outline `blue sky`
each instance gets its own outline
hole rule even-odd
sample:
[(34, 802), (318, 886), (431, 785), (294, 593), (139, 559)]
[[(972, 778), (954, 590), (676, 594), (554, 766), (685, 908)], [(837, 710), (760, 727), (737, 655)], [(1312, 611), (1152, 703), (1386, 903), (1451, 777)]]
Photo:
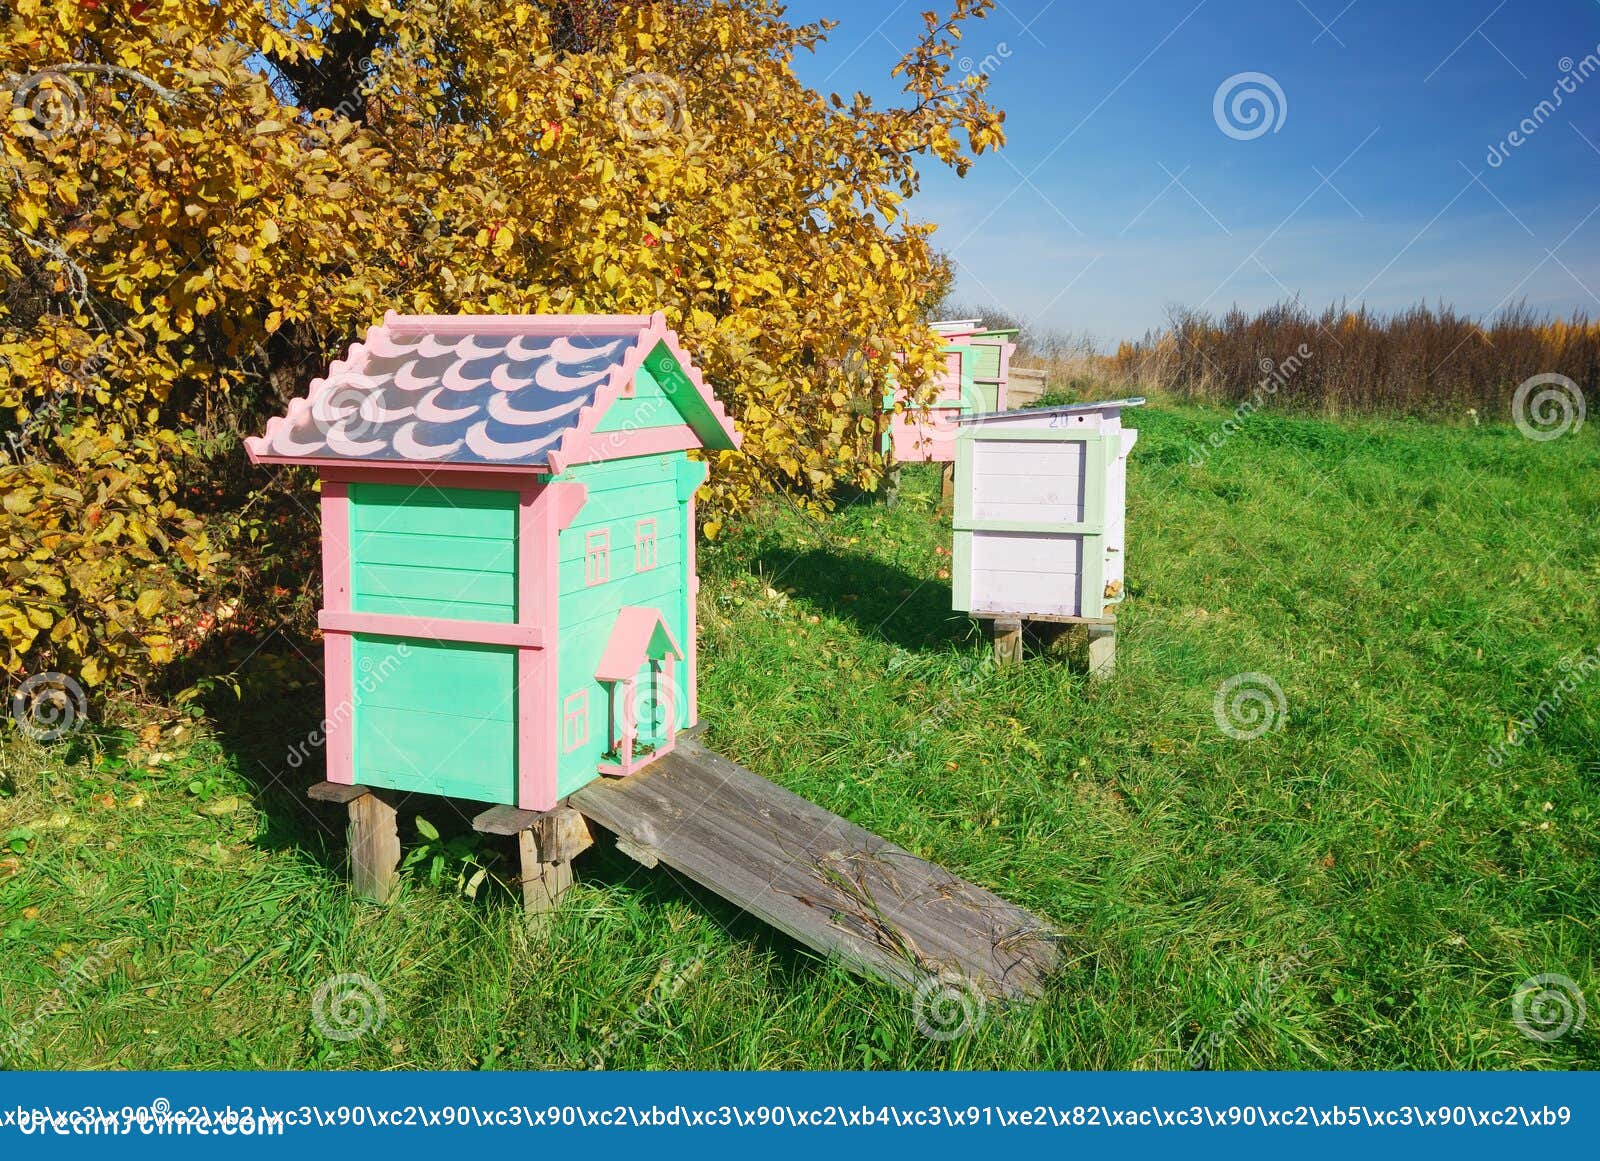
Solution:
[[(1293, 295), (1316, 307), (1345, 298), (1384, 310), (1441, 300), (1476, 315), (1522, 299), (1539, 310), (1600, 312), (1600, 70), (1579, 81), (1570, 70), (1600, 62), (1600, 3), (1595, 0), (1175, 0), (1105, 3), (1006, 0), (987, 19), (970, 24), (963, 55), (990, 63), (990, 97), (1007, 112), (1008, 146), (982, 158), (965, 180), (930, 165), (912, 212), (941, 226), (936, 241), (957, 258), (961, 299), (998, 304), (1050, 327), (1091, 335), (1104, 347), (1160, 324), (1170, 306), (1256, 308)], [(886, 75), (937, 0), (795, 1), (788, 14), (796, 22), (827, 16), (840, 21), (827, 47), (796, 62), (803, 79), (817, 88), (891, 99), (899, 86)], [(1227, 118), (1228, 96), (1253, 85), (1268, 96), (1274, 128)], [(1518, 146), (1506, 140), (1526, 117), (1536, 120)], [(1271, 78), (1282, 98), (1261, 82), (1228, 80), (1250, 72)], [(1225, 133), (1213, 113), (1219, 89), (1223, 95)], [(1556, 92), (1562, 105), (1535, 113)]]

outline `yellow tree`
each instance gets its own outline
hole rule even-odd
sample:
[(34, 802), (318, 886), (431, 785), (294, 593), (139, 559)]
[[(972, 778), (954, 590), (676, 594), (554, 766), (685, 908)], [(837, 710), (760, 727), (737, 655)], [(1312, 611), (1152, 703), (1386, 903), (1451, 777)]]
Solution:
[(947, 276), (923, 225), (903, 216), (926, 159), (965, 171), (974, 155), (1002, 141), (1001, 117), (953, 64), (963, 21), (988, 9), (990, 0), (957, 0), (950, 15), (925, 14), (922, 34), (899, 65), (905, 100), (887, 108), (806, 88), (792, 64), (826, 35), (829, 25), (789, 26), (775, 0), (338, 1), (313, 7), (281, 0), (18, 0), (0, 9), (0, 109), (7, 113), (0, 192), (0, 403), (10, 416), (0, 559), (8, 580), (0, 620), (7, 669), (73, 668), (93, 683), (115, 667), (169, 660), (201, 608), (214, 610), (221, 577), (250, 569), (258, 500), (238, 490), (238, 440), (382, 311), (665, 312), (747, 433), (744, 449), (715, 467), (707, 528), (764, 489), (785, 488), (821, 500), (840, 480), (870, 487), (882, 473), (877, 416), (891, 351), (903, 353), (895, 374), (924, 395), (936, 356), (922, 318)]

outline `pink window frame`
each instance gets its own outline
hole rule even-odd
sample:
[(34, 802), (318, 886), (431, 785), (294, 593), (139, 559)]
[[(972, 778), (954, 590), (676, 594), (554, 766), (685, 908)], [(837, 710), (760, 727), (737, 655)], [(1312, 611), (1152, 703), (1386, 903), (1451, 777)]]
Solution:
[(643, 572), (653, 570), (658, 565), (657, 536), (657, 522), (655, 518), (644, 518), (637, 521), (635, 528), (635, 572)]
[(579, 690), (569, 695), (563, 700), (562, 713), (562, 736), (564, 752), (571, 752), (586, 744), (589, 739), (589, 698), (587, 690)]
[(585, 582), (588, 587), (608, 582), (611, 574), (610, 563), (610, 547), (609, 530), (603, 529), (585, 533)]

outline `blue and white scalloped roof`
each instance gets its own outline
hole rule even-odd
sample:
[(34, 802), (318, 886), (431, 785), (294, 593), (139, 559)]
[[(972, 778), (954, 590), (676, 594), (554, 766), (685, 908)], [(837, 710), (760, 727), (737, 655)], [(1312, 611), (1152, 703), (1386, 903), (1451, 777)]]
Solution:
[[(596, 419), (592, 412), (603, 391), (631, 375), (658, 341), (677, 347), (660, 316), (403, 316), (391, 314), (290, 405), (286, 415), (268, 422), (264, 435), (246, 440), (252, 460), (268, 462), (346, 461), (413, 464), (443, 463), (541, 467), (567, 434)], [(703, 391), (698, 374), (683, 366)]]

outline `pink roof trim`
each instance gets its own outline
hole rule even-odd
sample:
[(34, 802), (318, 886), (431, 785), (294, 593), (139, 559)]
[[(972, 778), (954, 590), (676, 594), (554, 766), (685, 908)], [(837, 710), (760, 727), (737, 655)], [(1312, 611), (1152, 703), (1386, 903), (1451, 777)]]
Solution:
[(460, 314), (456, 315), (403, 315), (390, 311), (385, 314), (382, 325), (390, 334), (444, 333), (509, 335), (524, 334), (533, 335), (607, 333), (630, 329), (642, 331), (657, 324), (665, 327), (665, 315), (659, 311), (651, 315), (517, 315)]
[(605, 443), (611, 445), (610, 455), (601, 451), (602, 443), (594, 438), (596, 428), (612, 405), (622, 397), (640, 368), (658, 344), (665, 345), (736, 448), (742, 445), (742, 436), (705, 382), (699, 370), (679, 343), (676, 333), (667, 327), (664, 315), (658, 312), (649, 319), (650, 324), (597, 393), (594, 402), (579, 411), (577, 424), (566, 432), (558, 447), (547, 453), (546, 459), (552, 472), (559, 475), (573, 464), (650, 453), (658, 449), (651, 445), (654, 438), (648, 429), (630, 433), (605, 433)]
[(596, 679), (604, 682), (628, 680), (634, 677), (647, 659), (662, 658), (669, 655), (680, 660), (683, 655), (659, 611), (655, 608), (638, 606), (624, 606), (619, 612), (609, 639), (596, 671)]

